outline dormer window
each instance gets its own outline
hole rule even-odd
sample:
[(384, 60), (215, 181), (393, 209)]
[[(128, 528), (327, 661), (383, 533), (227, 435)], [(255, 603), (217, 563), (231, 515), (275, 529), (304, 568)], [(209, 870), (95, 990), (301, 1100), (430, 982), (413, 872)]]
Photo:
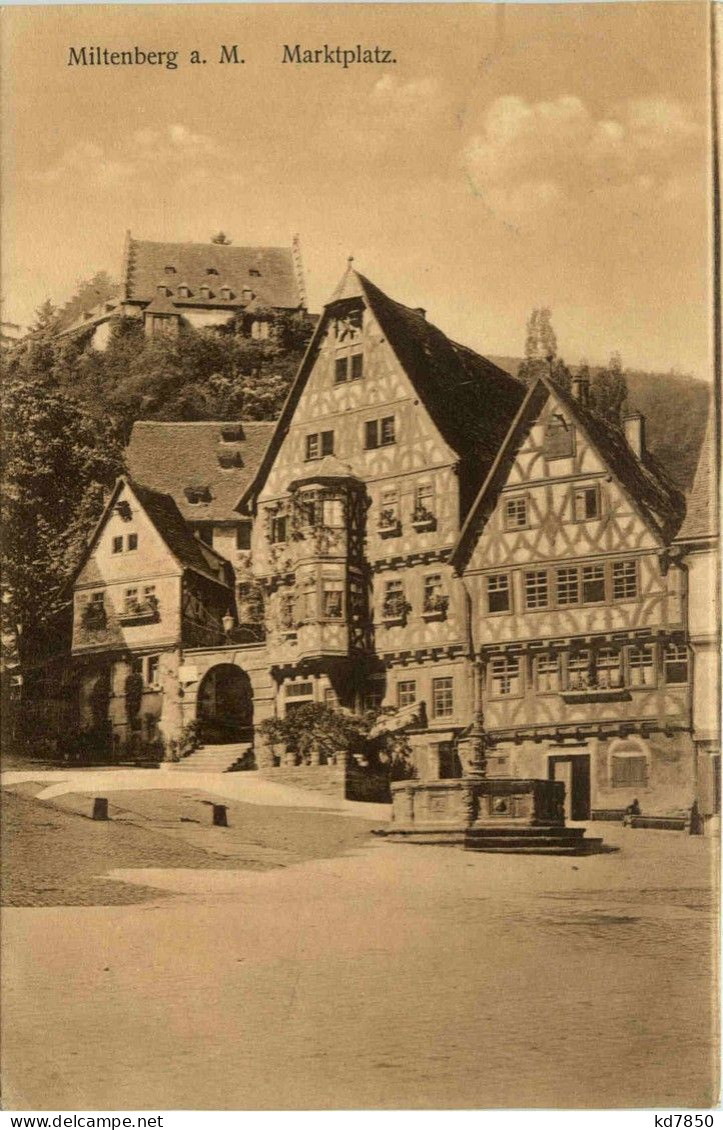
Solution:
[(184, 283), (179, 285), (178, 289), (178, 293), (180, 297), (189, 298), (191, 294), (190, 288)]
[(208, 300), (212, 297), (212, 293), (211, 289), (208, 284), (204, 283), (199, 287), (201, 298)]
[(219, 272), (215, 267), (206, 267), (206, 276), (218, 276)]
[(252, 277), (261, 277), (261, 271), (256, 268), (249, 268), (249, 275)]
[(229, 451), (227, 452), (220, 452), (218, 455), (218, 461), (221, 467), (225, 469), (239, 468), (243, 466), (243, 460), (240, 451)]
[(220, 288), (221, 297), (225, 300), (230, 300), (232, 297), (232, 293), (231, 288), (227, 285), (225, 285)]
[(160, 283), (157, 287), (157, 292), (159, 296), (164, 297), (168, 297), (171, 292), (165, 283)]
[(244, 287), (242, 291), (242, 297), (245, 302), (250, 302), (254, 297), (254, 293), (250, 287)]
[(244, 433), (241, 425), (231, 425), (222, 427), (221, 432), (221, 438), (224, 443), (239, 442), (244, 439)]
[(175, 275), (176, 271), (175, 267), (171, 265), (167, 265), (164, 269), (165, 275)]
[(192, 504), (199, 504), (211, 501), (211, 494), (209, 485), (204, 485), (200, 486), (187, 486), (184, 490), (184, 494), (188, 502)]

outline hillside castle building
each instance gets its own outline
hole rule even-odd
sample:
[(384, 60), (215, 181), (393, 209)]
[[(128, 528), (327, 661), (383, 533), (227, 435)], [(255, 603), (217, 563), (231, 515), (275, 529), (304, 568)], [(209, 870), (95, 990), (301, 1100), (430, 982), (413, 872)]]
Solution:
[[(687, 511), (684, 498), (646, 448), (644, 419), (633, 412), (619, 429), (593, 413), (584, 379), (567, 390), (543, 374), (529, 387), (433, 327), (423, 312), (391, 300), (350, 265), (321, 317), (277, 423), (136, 423), (127, 452), (128, 475), (117, 482), (75, 577), (72, 652), (61, 696), (80, 730), (104, 730), (118, 757), (135, 743), (156, 741), (169, 750), (192, 721), (210, 742), (250, 740), (258, 767), (271, 767), (279, 757), (258, 736), (259, 722), (312, 702), (355, 709), (390, 706), (404, 712), (418, 776), (430, 779), (462, 775), (470, 730), (483, 724), (487, 774), (564, 779), (569, 817), (615, 815), (637, 798), (646, 813), (686, 812), (695, 798), (706, 815), (718, 810), (718, 616), (710, 604), (718, 590), (715, 454), (711, 428)], [(153, 295), (169, 254), (146, 253), (142, 272), (137, 252), (127, 304), (143, 296), (142, 317), (176, 317), (182, 275), (194, 300), (206, 265), (175, 262), (174, 295)], [(300, 301), (290, 266), (283, 297)]]

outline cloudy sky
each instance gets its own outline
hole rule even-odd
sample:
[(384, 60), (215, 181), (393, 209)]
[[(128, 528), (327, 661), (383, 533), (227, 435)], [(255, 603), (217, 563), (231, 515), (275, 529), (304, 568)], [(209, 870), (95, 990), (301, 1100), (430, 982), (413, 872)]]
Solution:
[[(312, 309), (323, 305), (352, 253), (358, 268), (399, 301), (427, 307), (429, 317), (452, 336), (486, 353), (520, 354), (526, 316), (533, 305), (550, 305), (562, 355), (571, 362), (604, 360), (616, 348), (627, 365), (687, 372), (709, 380), (707, 10), (703, 3), (583, 5), (337, 5), (76, 7), (4, 9), (3, 318), (26, 323), (46, 296), (60, 303), (72, 294), (75, 282), (102, 268), (118, 276), (125, 229), (140, 238), (203, 241), (221, 227), (239, 244), (283, 244), (300, 234)], [(392, 49), (396, 64), (349, 67), (282, 65), (282, 44), (378, 45)], [(178, 70), (155, 67), (68, 67), (68, 47), (95, 44), (113, 49), (178, 49)], [(238, 43), (245, 65), (218, 65), (219, 45)], [(192, 67), (186, 59), (195, 47), (209, 62)]]

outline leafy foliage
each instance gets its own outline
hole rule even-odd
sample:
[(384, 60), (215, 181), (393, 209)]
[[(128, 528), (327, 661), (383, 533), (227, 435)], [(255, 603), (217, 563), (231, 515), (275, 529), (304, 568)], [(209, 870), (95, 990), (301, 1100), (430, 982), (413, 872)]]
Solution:
[(625, 376), (623, 372), (620, 354), (616, 352), (611, 355), (608, 367), (597, 368), (592, 379), (590, 392), (592, 405), (599, 414), (614, 422), (620, 422), (628, 397), (628, 390)]

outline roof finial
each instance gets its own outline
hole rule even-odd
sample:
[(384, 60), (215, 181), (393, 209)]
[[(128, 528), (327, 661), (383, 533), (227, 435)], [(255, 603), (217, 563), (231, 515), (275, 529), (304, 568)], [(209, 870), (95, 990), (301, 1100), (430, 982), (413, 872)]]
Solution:
[(354, 259), (353, 253), (348, 256), (348, 264), (350, 265), (353, 263)]

